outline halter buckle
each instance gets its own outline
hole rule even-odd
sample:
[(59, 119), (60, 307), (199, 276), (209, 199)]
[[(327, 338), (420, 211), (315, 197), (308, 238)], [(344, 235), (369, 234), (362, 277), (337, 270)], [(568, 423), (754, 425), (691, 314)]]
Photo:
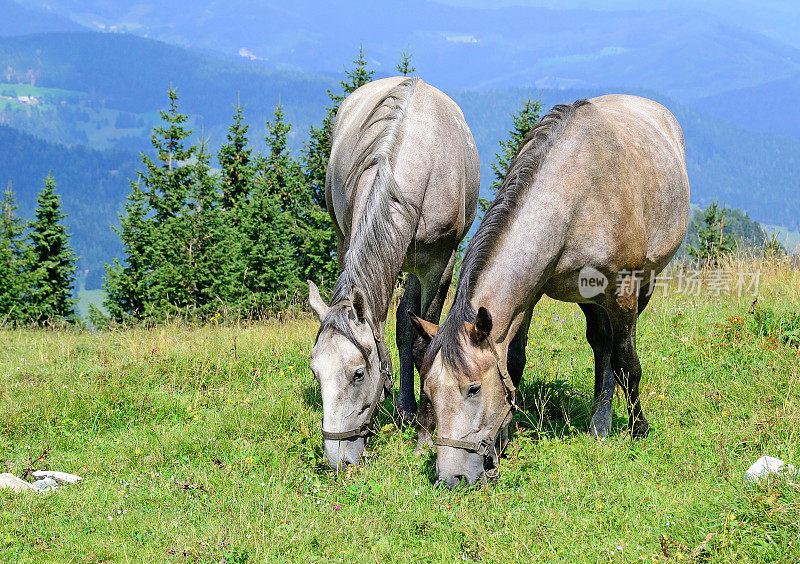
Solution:
[(480, 455), (484, 457), (488, 456), (492, 453), (492, 449), (495, 441), (493, 441), (491, 437), (486, 437), (479, 442), (476, 446), (475, 452)]

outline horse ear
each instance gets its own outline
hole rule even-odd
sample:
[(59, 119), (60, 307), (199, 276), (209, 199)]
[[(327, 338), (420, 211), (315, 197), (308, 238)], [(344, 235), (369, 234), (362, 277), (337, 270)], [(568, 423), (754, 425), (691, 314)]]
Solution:
[(312, 281), (308, 280), (307, 281), (309, 288), (309, 303), (312, 309), (321, 323), (327, 313), (329, 308), (322, 299), (318, 288)]
[(475, 321), (472, 325), (469, 331), (469, 337), (473, 344), (480, 345), (488, 338), (492, 328), (492, 319), (491, 315), (487, 309), (481, 306), (478, 310)]
[(428, 343), (430, 342), (439, 330), (439, 325), (427, 321), (417, 316), (409, 309), (407, 312), (411, 325), (417, 332), (422, 339)]
[(356, 317), (359, 323), (363, 323), (367, 319), (368, 307), (366, 301), (366, 297), (362, 290), (358, 287), (354, 286), (352, 291), (352, 295), (351, 299)]

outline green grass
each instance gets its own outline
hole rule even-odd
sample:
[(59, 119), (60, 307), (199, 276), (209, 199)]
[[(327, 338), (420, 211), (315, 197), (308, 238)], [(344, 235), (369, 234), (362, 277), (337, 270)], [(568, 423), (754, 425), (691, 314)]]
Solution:
[[(0, 451), (9, 471), (20, 475), (29, 465), (79, 473), (85, 481), (50, 495), (0, 493), (0, 561), (364, 561), (523, 561), (603, 562), (672, 561), (745, 562), (800, 561), (800, 484), (780, 479), (760, 486), (745, 486), (742, 472), (761, 455), (778, 456), (800, 467), (800, 349), (780, 332), (800, 304), (800, 275), (786, 270), (763, 280), (757, 307), (772, 314), (749, 315), (752, 298), (686, 297), (675, 292), (655, 297), (640, 323), (638, 345), (644, 370), (642, 393), (653, 431), (647, 439), (633, 443), (625, 429), (625, 410), (619, 397), (615, 402), (615, 426), (610, 440), (601, 444), (586, 437), (593, 379), (591, 353), (583, 338), (584, 322), (576, 306), (543, 300), (530, 332), (527, 369), (521, 390), (527, 411), (518, 415), (498, 480), (470, 490), (443, 491), (432, 489), (434, 457), (414, 455), (413, 432), (396, 430), (383, 413), (384, 432), (372, 441), (365, 466), (337, 475), (321, 470), (320, 398), (307, 361), (317, 325), (309, 319), (248, 325), (170, 326), (103, 333), (7, 330), (0, 332)], [(397, 367), (393, 333), (389, 337)]]

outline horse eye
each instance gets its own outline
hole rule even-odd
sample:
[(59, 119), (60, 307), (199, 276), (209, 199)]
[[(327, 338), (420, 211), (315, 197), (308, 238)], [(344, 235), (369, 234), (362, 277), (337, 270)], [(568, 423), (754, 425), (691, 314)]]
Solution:
[(364, 368), (360, 368), (356, 370), (355, 371), (353, 375), (353, 381), (355, 382), (359, 382), (363, 380), (364, 376), (365, 373)]
[(467, 397), (472, 397), (477, 396), (481, 389), (481, 384), (474, 384), (469, 387), (467, 394)]

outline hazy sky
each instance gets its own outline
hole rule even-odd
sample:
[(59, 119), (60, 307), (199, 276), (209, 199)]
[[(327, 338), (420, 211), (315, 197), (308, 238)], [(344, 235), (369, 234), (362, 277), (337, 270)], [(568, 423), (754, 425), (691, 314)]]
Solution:
[(444, 4), (488, 8), (495, 8), (518, 5), (560, 9), (626, 10), (682, 9), (707, 11), (732, 23), (755, 30), (800, 48), (800, 0), (704, 0), (700, 1), (686, 0), (502, 0), (433, 0)]

